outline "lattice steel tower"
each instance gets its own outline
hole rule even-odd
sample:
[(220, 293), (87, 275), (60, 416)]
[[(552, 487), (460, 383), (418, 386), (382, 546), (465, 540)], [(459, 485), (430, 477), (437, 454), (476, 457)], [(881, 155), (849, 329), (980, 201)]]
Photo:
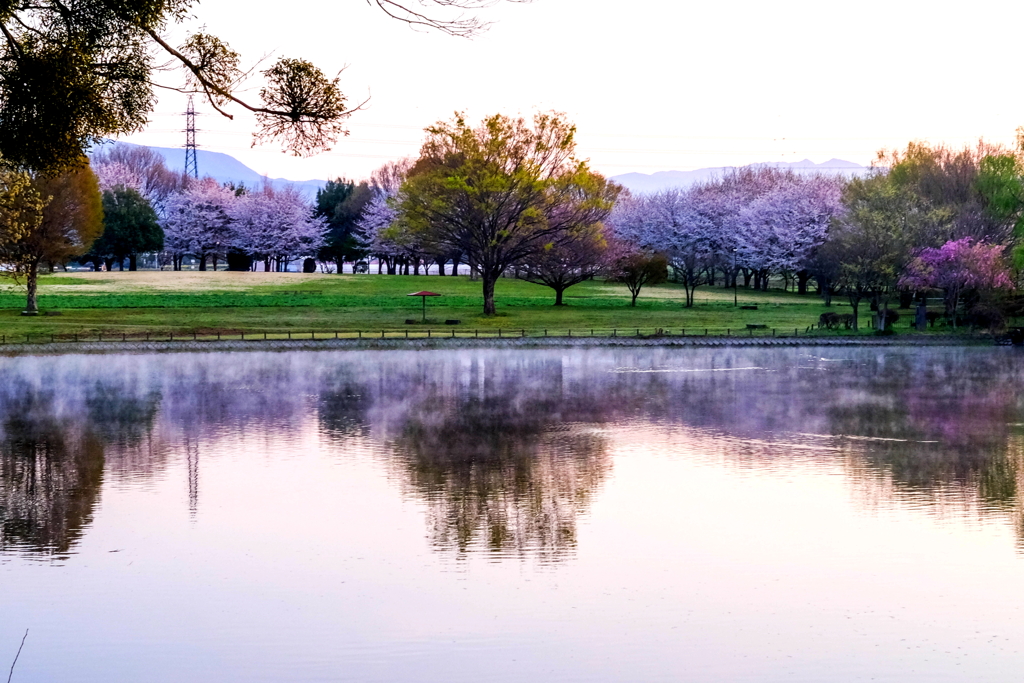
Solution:
[(198, 178), (198, 172), (195, 135), (196, 131), (195, 122), (195, 118), (196, 114), (194, 109), (193, 98), (190, 94), (188, 101), (187, 109), (185, 113), (186, 119), (185, 168), (185, 174)]

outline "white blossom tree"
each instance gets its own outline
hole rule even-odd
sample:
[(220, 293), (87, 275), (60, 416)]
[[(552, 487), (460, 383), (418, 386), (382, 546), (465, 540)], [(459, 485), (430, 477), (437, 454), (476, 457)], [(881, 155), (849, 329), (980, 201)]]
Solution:
[(290, 261), (306, 256), (312, 256), (323, 246), (329, 227), (325, 218), (314, 216), (314, 206), (294, 187), (278, 189), (266, 182), (260, 189), (240, 195), (228, 206), (227, 213), (231, 221), (229, 246), (248, 254), (254, 259), (263, 261), (265, 270), (285, 270)]
[(103, 144), (90, 156), (90, 164), (98, 178), (101, 191), (112, 190), (119, 185), (136, 190), (154, 207), (158, 215), (162, 214), (166, 200), (175, 192), (184, 189), (188, 180), (186, 176), (169, 170), (160, 154), (146, 147), (122, 143)]
[(378, 258), (378, 273), (386, 266), (388, 274), (395, 274), (400, 261), (410, 257), (409, 245), (403, 233), (396, 224), (399, 215), (393, 204), (397, 186), (393, 191), (377, 185), (374, 197), (367, 205), (359, 222), (359, 228), (366, 237), (368, 242), (370, 253)]
[(650, 195), (628, 198), (618, 203), (612, 218), (616, 235), (648, 251), (660, 253), (666, 257), (676, 280), (685, 286), (686, 307), (692, 307), (695, 289), (706, 281), (707, 272), (714, 265), (716, 225), (707, 212), (708, 197), (699, 192), (671, 189)]
[(170, 195), (166, 202), (162, 224), (165, 236), (165, 248), (172, 256), (174, 270), (180, 270), (183, 255), (191, 255), (199, 259), (199, 270), (206, 271), (207, 258), (213, 257), (216, 269), (216, 259), (224, 255), (234, 239), (230, 213), (237, 199), (233, 190), (208, 177), (191, 183), (184, 189)]

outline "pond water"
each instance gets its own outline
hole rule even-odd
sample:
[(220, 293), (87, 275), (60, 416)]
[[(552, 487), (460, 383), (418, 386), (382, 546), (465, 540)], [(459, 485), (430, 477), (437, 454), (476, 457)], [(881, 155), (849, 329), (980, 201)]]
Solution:
[(0, 667), (6, 672), (26, 628), (30, 630), (12, 682), (462, 681), (1014, 681), (1024, 665), (1024, 401), (1024, 355), (1012, 348), (584, 349), (179, 354), (0, 358)]

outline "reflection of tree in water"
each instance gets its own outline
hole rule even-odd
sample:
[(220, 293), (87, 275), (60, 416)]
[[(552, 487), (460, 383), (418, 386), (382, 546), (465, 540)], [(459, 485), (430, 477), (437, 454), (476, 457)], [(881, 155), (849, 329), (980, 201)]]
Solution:
[(828, 350), (828, 361), (807, 349), (630, 349), (574, 350), (291, 354), (205, 354), (174, 356), (120, 356), (98, 365), (94, 358), (0, 361), (7, 369), (0, 399), (0, 548), (31, 548), (39, 552), (67, 552), (89, 522), (105, 468), (108, 478), (152, 476), (175, 450), (189, 443), (198, 466), (199, 448), (229, 437), (233, 446), (262, 448), (299, 432), (313, 411), (323, 437), (338, 444), (353, 440), (387, 450), (393, 469), (427, 507), (431, 537), (436, 546), (461, 554), (477, 549), (558, 559), (573, 551), (578, 522), (610, 468), (606, 440), (593, 426), (631, 421), (640, 436), (653, 425), (681, 426), (717, 438), (729, 461), (746, 468), (793, 456), (769, 445), (776, 440), (841, 446), (841, 454), (822, 449), (820, 458), (841, 457), (851, 477), (881, 496), (908, 496), (932, 505), (960, 498), (979, 509), (1021, 516), (1024, 466), (1024, 413), (1019, 388), (1024, 386), (1024, 364), (1018, 354), (981, 349)]
[(367, 409), (368, 389), (360, 380), (355, 367), (347, 364), (330, 368), (320, 380), (317, 395), (317, 410), (319, 425), (328, 437), (334, 439), (342, 439), (346, 437), (361, 434), (365, 431), (365, 414)]
[[(812, 435), (841, 440), (878, 473), (890, 476), (901, 487), (920, 490), (970, 484), (991, 500), (1011, 500), (1016, 494), (1015, 467), (1010, 451), (1014, 423), (1024, 422), (1020, 388), (1024, 386), (1024, 365), (1018, 356), (985, 349), (888, 349), (829, 350), (827, 359), (805, 349), (723, 350), (693, 353), (687, 360), (690, 367), (705, 371), (661, 374), (660, 388), (645, 391), (652, 398), (643, 411), (651, 420), (664, 420), (721, 432), (735, 437), (756, 439), (789, 438)], [(759, 451), (758, 458), (773, 457)]]
[(825, 409), (833, 433), (870, 438), (861, 449), (866, 461), (889, 476), (900, 488), (926, 493), (958, 489), (975, 493), (983, 503), (994, 505), (1012, 504), (1017, 497), (1018, 468), (1011, 447), (1011, 425), (1023, 418), (1018, 394), (1024, 378), (1019, 365), (1003, 354), (949, 353), (927, 357), (904, 354), (887, 355), (873, 362), (869, 373), (860, 373), (843, 387)]
[(104, 462), (102, 441), (55, 416), (49, 406), (54, 398), (44, 392), (32, 392), (21, 396), (17, 404), (6, 403), (0, 443), (0, 550), (18, 549), (45, 554), (65, 555), (92, 519), (93, 509), (102, 483)]
[(116, 477), (137, 477), (141, 475), (151, 475), (166, 464), (166, 450), (152, 443), (154, 425), (161, 402), (159, 391), (131, 384), (102, 380), (91, 384), (84, 397), (85, 424), (90, 433), (104, 445), (106, 465)]
[(496, 553), (535, 554), (545, 559), (557, 559), (575, 547), (577, 517), (584, 512), (609, 467), (603, 436), (585, 432), (550, 432), (532, 416), (520, 421), (504, 411), (505, 401), (466, 401), (439, 423), (412, 423), (392, 444), (403, 459), (413, 487), (422, 493), (428, 504), (432, 541), (437, 547), (466, 553), (475, 542)]
[(477, 546), (490, 552), (557, 560), (574, 550), (578, 517), (585, 512), (610, 466), (604, 437), (579, 424), (604, 421), (611, 405), (598, 397), (597, 384), (573, 387), (563, 376), (561, 358), (486, 355), (438, 357), (439, 367), (417, 362), (393, 365), (367, 381), (367, 388), (375, 393), (368, 418), (378, 437), (389, 445), (413, 491), (427, 504), (431, 540), (437, 548), (464, 554)]
[(0, 550), (15, 549), (49, 555), (66, 555), (91, 522), (108, 458), (120, 467), (144, 466), (151, 470), (151, 463), (138, 455), (152, 429), (160, 397), (151, 393), (134, 394), (128, 387), (102, 382), (88, 385), (79, 393), (63, 386), (49, 387), (51, 383), (33, 383), (20, 378), (11, 378), (0, 394)]

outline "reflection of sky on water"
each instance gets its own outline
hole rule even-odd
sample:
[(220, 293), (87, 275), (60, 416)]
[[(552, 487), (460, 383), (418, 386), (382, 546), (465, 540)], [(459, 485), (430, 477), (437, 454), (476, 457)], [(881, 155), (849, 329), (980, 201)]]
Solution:
[(677, 680), (685, 673), (701, 680), (824, 680), (840, 669), (851, 680), (897, 671), (901, 680), (929, 680), (968, 663), (974, 676), (948, 680), (999, 680), (1021, 656), (1007, 641), (1024, 610), (1020, 559), (1024, 357), (1009, 349), (895, 349), (672, 350), (664, 349), (138, 355), (0, 359), (0, 584), (13, 587), (0, 601), (0, 647), (24, 624), (44, 659), (24, 661), (23, 680), (129, 680), (454, 680), (496, 679)]

